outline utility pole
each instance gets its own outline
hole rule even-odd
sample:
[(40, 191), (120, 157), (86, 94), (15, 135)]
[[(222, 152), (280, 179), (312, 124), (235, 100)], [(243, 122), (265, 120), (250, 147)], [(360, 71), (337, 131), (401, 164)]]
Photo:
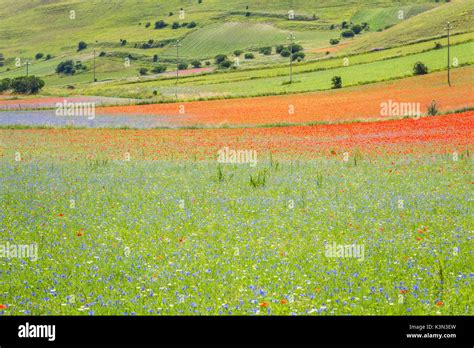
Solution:
[(96, 80), (96, 50), (94, 47), (93, 54), (93, 81), (95, 84)]
[(178, 88), (179, 70), (179, 48), (181, 45), (179, 38), (176, 42), (174, 46), (176, 47), (176, 89), (175, 94), (176, 100), (178, 97)]
[(295, 38), (291, 32), (290, 35), (287, 39), (290, 40), (290, 80), (289, 82), (291, 85), (292, 81), (292, 68), (293, 54), (292, 49), (293, 51), (293, 42)]
[(453, 28), (448, 20), (445, 30), (447, 30), (447, 34), (448, 50), (448, 67), (447, 65), (448, 71), (448, 84), (451, 88), (450, 68), (451, 64), (450, 55), (450, 30), (453, 29)]
[(29, 72), (29, 64), (30, 64), (29, 60), (25, 60), (27, 61), (24, 63), (26, 67), (26, 75), (28, 78)]

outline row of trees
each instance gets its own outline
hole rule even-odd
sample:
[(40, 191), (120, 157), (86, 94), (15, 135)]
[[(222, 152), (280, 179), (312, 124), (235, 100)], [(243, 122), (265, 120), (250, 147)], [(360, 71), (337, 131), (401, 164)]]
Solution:
[(35, 94), (39, 92), (43, 88), (45, 84), (43, 80), (37, 77), (33, 76), (24, 76), (11, 79), (7, 78), (0, 80), (0, 93), (10, 90), (16, 93), (21, 94)]
[[(186, 28), (193, 28), (197, 26), (197, 22), (193, 21), (189, 23), (186, 22), (182, 23), (176, 21), (171, 24), (171, 29)], [(163, 20), (158, 20), (160, 21), (156, 21), (154, 25), (154, 29), (162, 29), (170, 25)], [(150, 27), (150, 22), (146, 23), (145, 27)]]

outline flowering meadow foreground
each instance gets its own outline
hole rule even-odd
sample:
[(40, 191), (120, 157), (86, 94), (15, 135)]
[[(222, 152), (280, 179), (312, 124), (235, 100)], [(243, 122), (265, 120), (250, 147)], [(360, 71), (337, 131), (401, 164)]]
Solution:
[[(1, 194), (0, 209), (2, 244), (37, 245), (37, 257), (19, 258), (12, 255), (0, 258), (0, 314), (135, 315), (178, 314), (225, 315), (252, 314), (293, 315), (473, 315), (472, 196), (472, 149), (474, 111), (459, 114), (368, 123), (241, 129), (116, 130), (110, 129), (0, 129)], [(251, 151), (256, 165), (239, 156), (218, 161), (218, 152)]]

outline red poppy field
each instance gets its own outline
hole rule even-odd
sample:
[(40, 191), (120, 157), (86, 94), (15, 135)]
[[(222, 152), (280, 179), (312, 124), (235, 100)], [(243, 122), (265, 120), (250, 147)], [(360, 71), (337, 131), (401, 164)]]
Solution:
[(345, 152), (360, 151), (371, 156), (444, 154), (456, 151), (460, 153), (470, 149), (474, 133), (474, 110), (463, 113), (415, 119), (390, 120), (386, 121), (306, 126), (292, 126), (261, 128), (175, 129), (136, 130), (92, 129), (54, 129), (0, 130), (2, 144), (1, 157), (11, 157), (16, 150), (25, 154), (25, 158), (47, 158), (63, 160), (78, 160), (86, 158), (97, 158), (122, 159), (125, 152), (139, 160), (214, 160), (219, 149), (223, 147), (253, 149), (265, 156), (273, 155), (283, 159), (309, 159), (321, 156), (341, 156)]
[(374, 120), (388, 118), (398, 118), (404, 115), (381, 116), (381, 104), (391, 101), (399, 103), (419, 103), (421, 113), (427, 113), (427, 107), (435, 100), (440, 111), (450, 111), (471, 106), (474, 102), (474, 67), (457, 68), (453, 73), (454, 85), (450, 88), (446, 83), (446, 72), (441, 72), (419, 77), (412, 77), (399, 80), (337, 90), (280, 96), (261, 97), (246, 99), (238, 99), (158, 104), (98, 108), (97, 114), (103, 114), (150, 115), (175, 116), (170, 123), (174, 125), (254, 125), (288, 123), (329, 122), (335, 122), (361, 120)]

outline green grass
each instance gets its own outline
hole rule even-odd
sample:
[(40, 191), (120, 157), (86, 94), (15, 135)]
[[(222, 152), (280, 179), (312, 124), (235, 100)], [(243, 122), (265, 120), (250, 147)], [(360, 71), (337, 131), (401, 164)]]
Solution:
[(352, 23), (362, 23), (364, 22), (368, 23), (371, 31), (376, 31), (400, 23), (400, 11), (402, 11), (402, 15), (404, 20), (408, 19), (426, 11), (435, 8), (437, 5), (433, 2), (428, 4), (420, 4), (408, 6), (402, 6), (383, 8), (365, 8), (357, 11), (351, 19)]
[[(78, 41), (85, 41), (99, 50), (113, 51), (126, 49), (129, 53), (139, 53), (150, 56), (157, 54), (166, 56), (170, 54), (170, 47), (141, 50), (134, 48), (135, 43), (142, 43), (152, 39), (156, 41), (184, 38), (190, 42), (189, 50), (190, 58), (200, 58), (204, 54), (208, 56), (206, 49), (210, 47), (214, 52), (223, 52), (227, 50), (244, 49), (255, 44), (266, 43), (276, 43), (280, 33), (284, 33), (290, 30), (300, 32), (299, 37), (305, 37), (305, 43), (309, 48), (320, 47), (329, 37), (328, 29), (331, 24), (338, 25), (344, 20), (349, 20), (356, 12), (373, 7), (374, 3), (368, 2), (364, 4), (346, 3), (340, 0), (326, 1), (318, 0), (309, 4), (303, 1), (294, 1), (291, 5), (285, 2), (259, 1), (250, 5), (249, 11), (254, 14), (249, 17), (243, 15), (229, 15), (233, 13), (245, 13), (248, 2), (241, 0), (230, 3), (222, 0), (209, 0), (202, 3), (175, 0), (159, 3), (149, 0), (141, 1), (139, 7), (135, 0), (125, 0), (117, 3), (95, 0), (86, 2), (75, 0), (58, 0), (47, 2), (32, 0), (25, 4), (10, 0), (0, 0), (0, 50), (11, 64), (14, 58), (31, 59), (39, 52), (56, 56), (74, 56)], [(199, 27), (192, 29), (171, 29), (153, 30), (153, 23), (161, 18), (168, 23), (197, 21)], [(291, 21), (286, 17), (290, 6), (298, 15), (307, 16), (317, 15), (318, 21)], [(224, 22), (229, 20), (235, 22), (240, 22), (238, 32), (233, 34)], [(183, 21), (178, 18), (178, 11), (181, 7), (185, 8), (186, 17)], [(377, 1), (377, 5), (393, 6), (393, 2), (389, 0)], [(120, 46), (119, 39), (126, 39), (129, 43), (124, 47)], [(416, 4), (425, 5), (428, 0), (418, 0)], [(213, 45), (206, 43), (206, 39), (216, 39)], [(70, 11), (75, 11), (75, 19), (70, 19)], [(257, 35), (251, 35), (253, 30), (260, 31), (267, 28)], [(335, 29), (331, 36), (339, 36), (339, 31)], [(408, 5), (410, 1), (401, 1), (400, 5)], [(210, 31), (217, 26), (223, 27), (214, 32)], [(146, 22), (152, 23), (149, 28), (144, 27)], [(223, 36), (228, 33), (226, 41)]]
[[(209, 25), (202, 29), (195, 31), (183, 39), (182, 43), (181, 54), (185, 57), (205, 57), (212, 58), (218, 54), (229, 54), (238, 49), (244, 48), (268, 46), (273, 46), (286, 40), (287, 32), (280, 30), (269, 24), (255, 24), (226, 22), (221, 24)], [(169, 55), (175, 54), (175, 48), (171, 47), (164, 52)], [(258, 32), (258, 36), (254, 34)]]
[[(471, 263), (469, 234), (472, 224), (468, 207), (469, 164), (465, 158), (453, 163), (449, 156), (417, 158), (377, 158), (376, 162), (360, 157), (355, 165), (352, 156), (348, 163), (335, 160), (317, 160), (310, 162), (267, 162), (260, 157), (257, 169), (244, 165), (218, 165), (214, 163), (120, 162), (107, 160), (55, 161), (44, 158), (21, 162), (3, 158), (0, 170), (4, 185), (1, 193), (2, 233), (0, 243), (38, 244), (38, 260), (0, 259), (1, 304), (8, 304), (7, 315), (36, 314), (69, 315), (178, 314), (226, 315), (230, 314), (395, 315), (472, 315)], [(364, 247), (364, 259), (326, 257), (325, 244), (358, 245)], [(265, 185), (252, 186), (249, 177), (265, 176)], [(400, 175), (389, 174), (387, 168), (396, 168)]]
[(380, 33), (371, 33), (362, 37), (359, 41), (354, 43), (349, 49), (353, 52), (362, 52), (375, 47), (388, 47), (397, 46), (424, 39), (438, 37), (446, 34), (446, 22), (450, 21), (454, 28), (451, 33), (473, 32), (474, 28), (472, 21), (474, 14), (474, 4), (468, 0), (456, 0), (434, 9), (404, 20), (392, 27)]
[[(349, 86), (404, 77), (412, 75), (414, 62), (423, 61), (431, 71), (446, 69), (447, 48), (425, 52), (394, 58), (365, 63), (365, 59), (370, 61), (370, 56), (358, 60), (357, 56), (349, 59), (349, 67), (342, 66), (342, 59), (327, 63), (338, 67), (329, 66), (324, 70), (319, 70), (316, 64), (313, 66), (302, 64), (301, 68), (295, 67), (295, 82), (291, 85), (285, 84), (288, 79), (288, 67), (276, 69), (249, 71), (184, 78), (179, 82), (178, 91), (181, 99), (195, 99), (205, 97), (221, 97), (250, 96), (290, 93), (327, 89), (331, 88), (331, 80), (333, 76), (342, 76), (343, 86)], [(153, 89), (158, 90), (163, 100), (173, 98), (176, 90), (174, 78), (155, 81), (119, 84), (105, 84), (91, 88), (79, 89), (80, 93), (94, 95), (117, 96), (139, 98), (151, 95)], [(468, 42), (451, 47), (452, 57), (456, 57), (460, 65), (473, 63), (474, 42)], [(53, 88), (50, 93), (56, 93)], [(324, 69), (324, 64), (319, 68)]]

